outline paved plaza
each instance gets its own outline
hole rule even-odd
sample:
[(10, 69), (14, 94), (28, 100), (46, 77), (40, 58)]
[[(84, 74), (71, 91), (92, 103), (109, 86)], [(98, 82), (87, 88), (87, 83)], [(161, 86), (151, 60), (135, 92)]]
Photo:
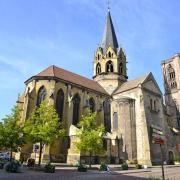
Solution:
[[(32, 171), (26, 171), (23, 173), (6, 173), (1, 170), (0, 173), (0, 180), (144, 180), (151, 176), (156, 177), (161, 177), (161, 170), (158, 166), (158, 168), (152, 168), (145, 171), (143, 170), (136, 170), (136, 172), (128, 171), (114, 171), (110, 173), (104, 172), (94, 171), (82, 172), (78, 172), (74, 169), (69, 169), (67, 168), (63, 169), (58, 169), (56, 173), (52, 174), (40, 172)], [(180, 167), (172, 167), (170, 168), (165, 168), (165, 171), (166, 179), (171, 180), (180, 180)]]

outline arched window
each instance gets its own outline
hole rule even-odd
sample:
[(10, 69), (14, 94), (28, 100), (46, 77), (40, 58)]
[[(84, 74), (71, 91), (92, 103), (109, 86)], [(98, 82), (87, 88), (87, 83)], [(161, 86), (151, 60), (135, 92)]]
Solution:
[(150, 110), (153, 110), (153, 101), (154, 100), (150, 99)]
[(77, 125), (79, 121), (79, 114), (80, 110), (79, 112), (80, 106), (80, 98), (78, 94), (76, 94), (73, 98), (73, 122), (72, 123), (73, 125)]
[(100, 60), (100, 55), (98, 53), (97, 59)]
[(96, 73), (97, 75), (101, 73), (101, 67), (99, 63), (98, 63), (96, 67)]
[(104, 121), (105, 131), (110, 132), (111, 132), (111, 108), (110, 103), (107, 99), (106, 102), (105, 100), (103, 104), (104, 114)]
[(156, 100), (154, 100), (154, 108), (155, 112), (157, 109), (156, 104)]
[(122, 74), (123, 74), (123, 63), (120, 63), (119, 68), (119, 73)]
[(106, 65), (106, 72), (113, 72), (114, 70), (113, 71), (113, 66), (112, 61), (108, 61)]
[(63, 115), (64, 100), (64, 93), (62, 89), (60, 89), (57, 94), (56, 103), (56, 110), (58, 114), (58, 116), (60, 120), (61, 121), (62, 121)]
[(108, 57), (111, 58), (111, 52), (109, 50), (108, 54)]
[(89, 101), (89, 105), (90, 111), (91, 113), (95, 112), (95, 103), (93, 98), (90, 98)]
[(169, 85), (171, 89), (172, 87), (172, 89), (177, 87), (176, 81), (176, 77), (174, 69), (171, 64), (169, 64), (167, 69), (168, 77)]
[(39, 107), (41, 103), (41, 102), (45, 100), (46, 94), (46, 90), (44, 86), (42, 86), (39, 90), (38, 92), (36, 106)]
[(174, 69), (171, 64), (169, 64), (168, 69), (169, 79), (171, 80), (175, 78), (175, 73)]
[(114, 130), (118, 130), (118, 114), (119, 113), (115, 112), (113, 114), (113, 128)]

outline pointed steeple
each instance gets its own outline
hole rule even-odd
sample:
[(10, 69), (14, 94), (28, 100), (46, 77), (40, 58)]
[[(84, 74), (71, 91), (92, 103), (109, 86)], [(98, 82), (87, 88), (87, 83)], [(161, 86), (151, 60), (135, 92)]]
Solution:
[(106, 17), (106, 23), (103, 36), (101, 44), (101, 46), (103, 50), (104, 53), (108, 47), (111, 46), (116, 52), (118, 47), (118, 42), (116, 36), (114, 28), (112, 21), (110, 11), (108, 7), (107, 19)]

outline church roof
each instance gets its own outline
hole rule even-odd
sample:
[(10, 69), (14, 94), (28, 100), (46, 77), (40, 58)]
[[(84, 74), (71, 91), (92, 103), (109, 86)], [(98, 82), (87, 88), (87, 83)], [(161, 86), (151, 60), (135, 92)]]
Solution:
[(110, 11), (108, 10), (107, 18), (106, 19), (106, 23), (103, 36), (101, 44), (101, 47), (103, 50), (104, 53), (109, 46), (110, 46), (116, 51), (118, 47), (118, 43), (115, 32), (113, 24), (111, 17)]
[(128, 81), (124, 83), (119, 87), (115, 90), (113, 94), (117, 94), (131, 89), (138, 87), (138, 85), (143, 83), (149, 76), (150, 75), (152, 74), (150, 72), (149, 74), (139, 77), (133, 80)]
[(42, 71), (36, 75), (27, 80), (25, 83), (30, 82), (28, 81), (34, 78), (40, 78), (51, 77), (59, 79), (64, 81), (69, 82), (76, 85), (87, 88), (94, 91), (107, 95), (109, 94), (95, 81), (71, 72), (55, 66), (53, 65), (49, 67)]

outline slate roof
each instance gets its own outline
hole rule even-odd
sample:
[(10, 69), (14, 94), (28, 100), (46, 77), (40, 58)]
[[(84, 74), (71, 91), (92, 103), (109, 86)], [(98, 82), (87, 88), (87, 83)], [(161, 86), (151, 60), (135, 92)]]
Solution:
[(95, 81), (79, 75), (63, 69), (52, 65), (36, 75), (27, 80), (25, 83), (29, 82), (31, 79), (36, 78), (42, 78), (49, 77), (56, 78), (60, 80), (64, 80), (64, 81), (72, 83), (76, 85), (84, 87), (89, 89), (103, 94), (108, 95), (108, 93)]
[(124, 83), (119, 87), (115, 90), (113, 94), (117, 94), (131, 89), (138, 87), (138, 85), (143, 83), (151, 74), (150, 72), (149, 74), (139, 77), (133, 80), (130, 80)]
[(115, 32), (113, 24), (111, 17), (110, 11), (108, 10), (107, 18), (106, 19), (106, 23), (103, 36), (101, 44), (101, 46), (103, 50), (104, 53), (109, 46), (110, 46), (116, 51), (118, 47), (118, 43)]

